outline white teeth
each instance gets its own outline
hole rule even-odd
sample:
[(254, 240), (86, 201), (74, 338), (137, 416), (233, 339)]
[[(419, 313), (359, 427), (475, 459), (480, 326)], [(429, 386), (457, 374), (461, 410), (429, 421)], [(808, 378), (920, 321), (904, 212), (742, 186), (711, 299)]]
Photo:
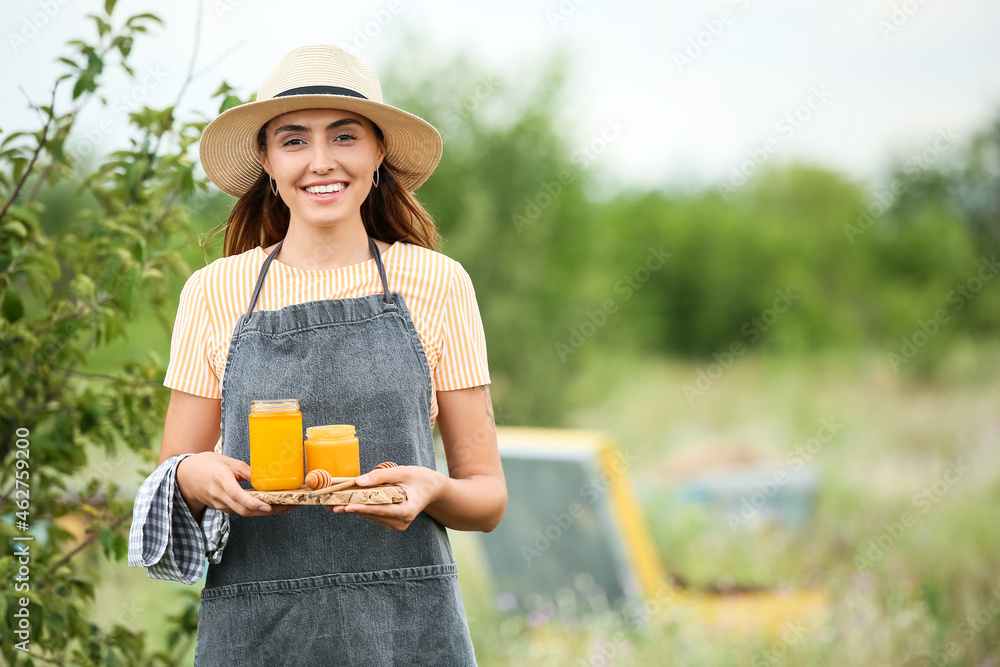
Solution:
[(313, 186), (305, 188), (306, 191), (313, 194), (326, 194), (340, 191), (344, 189), (344, 183), (337, 183), (335, 184)]

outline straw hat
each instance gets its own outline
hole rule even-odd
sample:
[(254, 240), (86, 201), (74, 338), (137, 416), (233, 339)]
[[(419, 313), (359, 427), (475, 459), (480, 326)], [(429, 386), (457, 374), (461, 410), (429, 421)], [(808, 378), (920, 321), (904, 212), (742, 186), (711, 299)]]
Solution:
[(268, 76), (259, 90), (256, 101), (231, 108), (218, 116), (204, 130), (200, 144), (201, 163), (208, 177), (224, 192), (239, 197), (249, 190), (263, 172), (258, 157), (257, 136), (261, 127), (274, 117), (292, 111), (315, 108), (341, 109), (362, 115), (376, 124), (383, 133), (386, 151), (385, 159), (392, 167), (400, 185), (412, 192), (429, 177), (442, 155), (442, 140), (438, 131), (423, 119), (382, 102), (381, 87), (374, 73), (363, 63), (342, 49), (331, 45), (318, 45), (297, 48), (290, 52)]

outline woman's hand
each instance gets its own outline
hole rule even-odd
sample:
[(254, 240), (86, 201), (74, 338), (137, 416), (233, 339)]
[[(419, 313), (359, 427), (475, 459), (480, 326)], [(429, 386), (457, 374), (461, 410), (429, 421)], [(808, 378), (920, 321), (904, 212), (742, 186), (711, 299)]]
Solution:
[(391, 530), (406, 530), (419, 513), (429, 504), (438, 498), (447, 479), (444, 475), (428, 468), (420, 466), (399, 466), (392, 468), (375, 470), (356, 479), (356, 484), (361, 487), (371, 487), (386, 484), (394, 484), (406, 491), (407, 499), (400, 503), (377, 505), (352, 504), (348, 505), (327, 505), (325, 509), (338, 513), (358, 514), (376, 522)]
[(172, 456), (190, 452), (196, 453), (182, 460), (176, 468), (176, 482), (186, 503), (195, 519), (200, 521), (206, 506), (245, 516), (267, 515), (282, 512), (295, 506), (276, 505), (272, 507), (251, 496), (240, 486), (239, 480), (250, 480), (250, 466), (243, 461), (215, 453), (215, 443), (220, 439), (221, 403), (219, 399), (210, 399), (172, 389), (165, 424), (159, 464)]
[(393, 483), (405, 489), (408, 499), (402, 503), (389, 505), (364, 505), (328, 506), (333, 512), (359, 514), (394, 530), (405, 530), (421, 510), (452, 530), (471, 530), (489, 532), (497, 526), (506, 509), (507, 493), (499, 455), (491, 399), (487, 386), (437, 392), (439, 411), (438, 421), (449, 470), (448, 476), (420, 466), (403, 466), (373, 471), (357, 478), (357, 485), (365, 487)]
[(194, 517), (199, 520), (206, 506), (242, 516), (257, 516), (281, 513), (298, 506), (292, 505), (269, 505), (247, 493), (239, 484), (240, 480), (250, 481), (250, 466), (244, 461), (212, 452), (201, 452), (181, 460), (176, 469), (176, 482)]

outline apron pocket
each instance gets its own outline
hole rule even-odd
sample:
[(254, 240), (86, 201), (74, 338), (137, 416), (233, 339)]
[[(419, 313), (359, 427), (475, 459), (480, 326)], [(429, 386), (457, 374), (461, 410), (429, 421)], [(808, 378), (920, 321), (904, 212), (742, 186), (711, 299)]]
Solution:
[(243, 667), (283, 665), (288, 667), (333, 664), (384, 666), (389, 665), (476, 665), (454, 563), (355, 573), (341, 573), (302, 578), (243, 583), (203, 589), (195, 667), (238, 664)]

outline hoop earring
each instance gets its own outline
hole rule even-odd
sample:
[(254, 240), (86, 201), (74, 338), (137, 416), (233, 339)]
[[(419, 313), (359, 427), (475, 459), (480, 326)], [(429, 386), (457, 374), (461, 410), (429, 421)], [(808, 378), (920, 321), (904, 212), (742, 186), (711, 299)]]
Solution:
[(270, 174), (268, 174), (269, 178), (270, 189), (275, 196), (278, 196), (278, 190), (276, 184), (273, 180)]
[(373, 178), (373, 186), (377, 188), (378, 187), (380, 178), (379, 173), (378, 167), (377, 167), (374, 173)]

